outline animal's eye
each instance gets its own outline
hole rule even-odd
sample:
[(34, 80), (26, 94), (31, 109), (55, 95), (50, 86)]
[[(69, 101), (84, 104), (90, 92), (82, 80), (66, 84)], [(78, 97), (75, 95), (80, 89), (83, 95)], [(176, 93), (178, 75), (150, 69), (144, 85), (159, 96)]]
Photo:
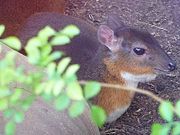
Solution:
[(145, 49), (143, 48), (139, 48), (137, 47), (132, 50), (138, 55), (143, 55), (145, 53)]

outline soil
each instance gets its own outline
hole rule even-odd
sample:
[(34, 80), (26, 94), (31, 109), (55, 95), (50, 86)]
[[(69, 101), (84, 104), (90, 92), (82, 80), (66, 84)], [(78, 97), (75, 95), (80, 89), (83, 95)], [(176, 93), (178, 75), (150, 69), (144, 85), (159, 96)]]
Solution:
[[(135, 28), (148, 30), (152, 34), (153, 34), (165, 50), (172, 58), (176, 60), (177, 64), (177, 70), (170, 75), (166, 76), (160, 76), (154, 81), (150, 83), (144, 84), (139, 84), (141, 88), (151, 91), (161, 97), (169, 100), (175, 102), (180, 98), (180, 69), (179, 71), (180, 63), (180, 0), (68, 0), (67, 3), (66, 14), (79, 17), (80, 18), (87, 21), (93, 25), (97, 26), (105, 22), (106, 18), (109, 13), (117, 13), (122, 19), (124, 23)], [(105, 125), (101, 130), (101, 134), (106, 135), (148, 135), (150, 134), (151, 126), (153, 122), (163, 122), (157, 112), (157, 109), (159, 104), (152, 99), (143, 95), (137, 94), (136, 95), (130, 107), (125, 114), (116, 121), (112, 123)]]

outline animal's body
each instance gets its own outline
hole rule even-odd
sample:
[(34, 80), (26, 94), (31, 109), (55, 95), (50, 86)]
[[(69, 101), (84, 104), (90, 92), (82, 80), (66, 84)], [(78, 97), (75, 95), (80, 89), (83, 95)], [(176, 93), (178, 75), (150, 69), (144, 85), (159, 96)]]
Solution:
[[(79, 19), (68, 16), (58, 14), (54, 13), (39, 13), (29, 18), (24, 25), (20, 29), (18, 34), (24, 45), (29, 38), (36, 35), (39, 30), (48, 25), (58, 30), (69, 24), (74, 24), (79, 27), (81, 32), (79, 36), (75, 37), (69, 45), (62, 47), (57, 47), (53, 49), (57, 50), (63, 50), (67, 55), (72, 57), (72, 62), (77, 63), (81, 65), (78, 75), (79, 79), (84, 80), (96, 80), (102, 82), (114, 84), (120, 84), (126, 86), (133, 87), (137, 87), (139, 82), (146, 82), (155, 79), (156, 75), (174, 70), (176, 65), (174, 61), (168, 56), (160, 46), (155, 38), (147, 32), (142, 32), (128, 27), (123, 24), (118, 16), (114, 15), (108, 17), (107, 25), (101, 25), (98, 29), (87, 23)], [(108, 117), (107, 122), (111, 122), (115, 120), (121, 116), (127, 109), (130, 105), (134, 95), (134, 92), (126, 91), (122, 90), (118, 90), (107, 88), (102, 88), (101, 92), (97, 96), (93, 101), (94, 103), (103, 107), (107, 113)]]

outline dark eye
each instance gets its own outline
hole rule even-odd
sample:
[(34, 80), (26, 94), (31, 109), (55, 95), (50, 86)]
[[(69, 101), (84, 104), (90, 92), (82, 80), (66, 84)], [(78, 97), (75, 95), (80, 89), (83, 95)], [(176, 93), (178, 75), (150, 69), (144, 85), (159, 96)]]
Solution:
[(137, 47), (132, 50), (138, 55), (143, 55), (145, 53), (145, 49), (143, 48), (139, 48)]

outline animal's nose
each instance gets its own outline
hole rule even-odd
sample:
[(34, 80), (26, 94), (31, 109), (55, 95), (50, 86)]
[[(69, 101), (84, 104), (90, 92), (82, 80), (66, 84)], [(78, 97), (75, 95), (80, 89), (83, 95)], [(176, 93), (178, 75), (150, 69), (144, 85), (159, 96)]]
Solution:
[(169, 72), (170, 71), (172, 71), (176, 69), (176, 63), (174, 63), (170, 62), (168, 65)]

